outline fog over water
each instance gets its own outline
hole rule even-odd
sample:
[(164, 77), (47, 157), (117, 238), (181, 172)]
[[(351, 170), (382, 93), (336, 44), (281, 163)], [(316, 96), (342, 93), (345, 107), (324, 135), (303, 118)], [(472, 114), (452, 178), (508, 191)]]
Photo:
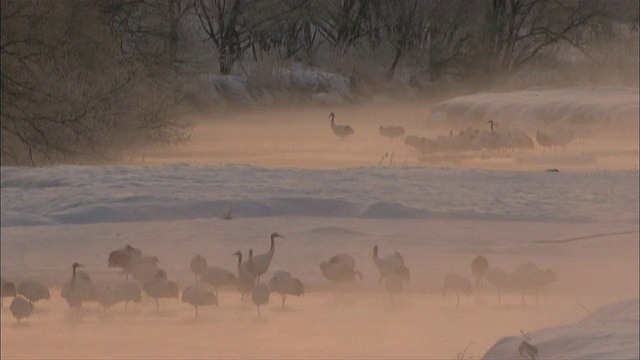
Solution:
[[(597, 308), (638, 297), (638, 89), (596, 88), (591, 89), (535, 89), (507, 94), (479, 94), (430, 105), (390, 104), (249, 111), (222, 111), (211, 117), (195, 117), (191, 142), (177, 147), (145, 150), (124, 163), (106, 166), (3, 167), (1, 175), (2, 235), (1, 278), (11, 281), (36, 280), (50, 287), (51, 299), (36, 302), (32, 316), (17, 322), (10, 311), (11, 297), (2, 299), (2, 358), (385, 358), (480, 358), (502, 338), (511, 335), (489, 354), (494, 358), (518, 357), (517, 347), (528, 333), (542, 357), (625, 358), (636, 348), (638, 313), (629, 303), (598, 313)], [(305, 284), (304, 297), (289, 296), (283, 309), (279, 294), (273, 293), (259, 316), (250, 298), (242, 302), (236, 287), (221, 288), (217, 306), (200, 306), (197, 319), (193, 307), (177, 298), (154, 300), (142, 294), (141, 302), (115, 305), (104, 312), (95, 302), (84, 302), (79, 315), (74, 317), (60, 290), (71, 277), (73, 262), (80, 262), (95, 284), (116, 286), (125, 280), (119, 269), (107, 267), (108, 254), (129, 244), (159, 259), (159, 265), (182, 291), (196, 282), (189, 263), (195, 254), (204, 255), (209, 263), (237, 273), (235, 251), (264, 253), (270, 248), (269, 234), (276, 231), (285, 237), (275, 239), (276, 250), (269, 270), (259, 281), (267, 283), (276, 270), (286, 270)], [(468, 296), (440, 295), (447, 273), (457, 273), (475, 283), (470, 263), (478, 254), (510, 274), (527, 261), (556, 273), (556, 280), (541, 286), (537, 304), (535, 290), (506, 289), (498, 300), (497, 288), (485, 281)], [(376, 244), (381, 258), (399, 251), (411, 275), (392, 302), (371, 256)], [(341, 252), (351, 255), (364, 279), (335, 287), (320, 272), (320, 263)], [(538, 131), (551, 135), (573, 134), (567, 146), (542, 148), (535, 137)], [(405, 137), (415, 136), (417, 146), (379, 135), (379, 126), (404, 126)], [(533, 140), (534, 148), (500, 147), (497, 139), (510, 139), (521, 132)], [(352, 126), (355, 134), (342, 140), (332, 132), (329, 115), (334, 111), (336, 124)], [(475, 149), (451, 147), (457, 140), (486, 138), (490, 142)], [(567, 352), (575, 333), (600, 347), (593, 349), (582, 343), (579, 352)], [(570, 324), (572, 333), (536, 331)], [(497, 125), (492, 132), (489, 119)]]

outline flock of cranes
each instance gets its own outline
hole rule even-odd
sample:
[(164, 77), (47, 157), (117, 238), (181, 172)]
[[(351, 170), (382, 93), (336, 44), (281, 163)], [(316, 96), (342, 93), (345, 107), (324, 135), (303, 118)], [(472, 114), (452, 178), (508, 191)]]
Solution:
[[(170, 280), (165, 270), (158, 267), (159, 262), (156, 256), (143, 255), (141, 250), (128, 245), (110, 253), (107, 263), (107, 267), (121, 269), (126, 279), (115, 286), (101, 286), (93, 282), (89, 274), (79, 268), (85, 267), (77, 262), (73, 263), (71, 277), (61, 290), (61, 297), (66, 300), (74, 316), (79, 316), (83, 303), (96, 302), (104, 311), (119, 303), (125, 303), (124, 309), (126, 313), (129, 302), (140, 302), (144, 294), (155, 301), (156, 311), (160, 308), (160, 299), (178, 298), (195, 308), (197, 318), (199, 307), (219, 305), (219, 287), (237, 287), (244, 305), (244, 298), (250, 296), (260, 318), (260, 307), (268, 304), (272, 293), (278, 293), (281, 298), (281, 307), (285, 307), (287, 296), (304, 296), (305, 284), (285, 270), (277, 270), (267, 283), (260, 281), (260, 277), (268, 272), (275, 253), (275, 238), (285, 238), (276, 232), (270, 235), (271, 247), (265, 253), (253, 257), (253, 250), (249, 248), (248, 257), (244, 258), (241, 250), (229, 255), (238, 256), (236, 272), (208, 264), (204, 256), (197, 254), (191, 259), (190, 268), (195, 276), (195, 284), (185, 287), (180, 297), (180, 289), (175, 281)], [(484, 256), (478, 256), (471, 261), (471, 273), (475, 279), (475, 284), (462, 275), (454, 273), (446, 273), (441, 292), (442, 296), (452, 293), (456, 293), (456, 309), (460, 304), (460, 294), (468, 296), (475, 292), (481, 293), (486, 281), (498, 293), (498, 304), (501, 304), (502, 292), (509, 291), (521, 294), (523, 304), (526, 293), (533, 292), (536, 296), (536, 304), (543, 288), (557, 279), (552, 269), (540, 269), (533, 263), (525, 263), (510, 273), (498, 267), (492, 267)], [(9, 310), (19, 322), (32, 314), (36, 302), (51, 299), (48, 287), (29, 279), (18, 284), (2, 279), (2, 298), (13, 297)], [(377, 284), (387, 290), (392, 306), (394, 298), (411, 279), (410, 271), (401, 254), (397, 251), (381, 258), (378, 245), (373, 247), (372, 259), (379, 272)], [(337, 286), (365, 280), (362, 272), (356, 270), (356, 261), (351, 255), (340, 253), (320, 263), (321, 274), (334, 285), (334, 294), (337, 295)]]
[[(404, 136), (404, 144), (414, 148), (422, 156), (454, 153), (461, 154), (472, 152), (476, 154), (481, 151), (495, 151), (512, 152), (518, 150), (531, 150), (535, 147), (533, 139), (523, 132), (515, 129), (504, 132), (498, 130), (499, 126), (494, 120), (488, 120), (489, 129), (477, 129), (469, 127), (456, 134), (451, 130), (448, 136), (442, 135), (432, 139), (414, 135), (405, 136), (405, 129), (401, 126), (379, 126), (379, 135), (392, 139)], [(567, 145), (576, 138), (573, 132), (559, 130), (552, 134), (536, 131), (536, 141), (542, 148), (544, 153), (546, 148), (561, 148), (566, 151)], [(354, 129), (348, 125), (339, 125), (335, 123), (335, 115), (332, 111), (329, 116), (333, 133), (341, 139), (354, 135)]]
[(554, 271), (548, 268), (544, 269), (540, 269), (533, 262), (527, 262), (517, 267), (510, 273), (499, 267), (491, 266), (486, 258), (480, 255), (472, 260), (471, 265), (471, 271), (476, 280), (475, 284), (462, 275), (455, 273), (450, 273), (446, 274), (445, 281), (441, 291), (442, 296), (452, 293), (456, 293), (456, 307), (459, 308), (460, 298), (460, 294), (468, 296), (475, 292), (481, 293), (481, 289), (485, 286), (483, 281), (486, 280), (496, 292), (498, 297), (498, 304), (501, 305), (501, 297), (504, 292), (510, 292), (520, 294), (523, 306), (525, 303), (525, 295), (528, 293), (534, 293), (536, 298), (536, 306), (539, 302), (539, 297), (545, 287), (556, 281), (557, 277)]

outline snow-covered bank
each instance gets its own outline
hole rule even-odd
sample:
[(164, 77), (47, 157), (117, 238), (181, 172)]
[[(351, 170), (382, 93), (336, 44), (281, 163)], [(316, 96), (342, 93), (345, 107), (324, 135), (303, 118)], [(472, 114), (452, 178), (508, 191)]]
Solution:
[(502, 124), (504, 129), (514, 128), (529, 132), (539, 130), (552, 132), (572, 129), (579, 136), (596, 136), (600, 133), (626, 133), (629, 137), (637, 139), (639, 112), (639, 93), (637, 88), (598, 87), (581, 87), (579, 88), (531, 88), (526, 90), (503, 93), (483, 93), (453, 98), (435, 105), (427, 122), (465, 129), (468, 126), (476, 126), (487, 127), (482, 124), (492, 119)]
[(522, 357), (517, 348), (525, 340), (537, 349), (539, 359), (638, 359), (640, 350), (639, 341), (639, 298), (629, 300), (623, 301), (600, 308), (580, 322), (552, 328), (535, 331), (527, 334), (528, 340), (523, 336), (511, 336), (500, 339), (495, 345), (484, 354), (483, 359), (514, 359)]

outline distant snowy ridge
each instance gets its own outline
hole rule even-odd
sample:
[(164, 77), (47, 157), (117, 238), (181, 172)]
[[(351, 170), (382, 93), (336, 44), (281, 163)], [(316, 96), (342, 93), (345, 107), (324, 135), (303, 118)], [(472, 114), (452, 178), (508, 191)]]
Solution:
[[(639, 299), (637, 298), (612, 304), (599, 309), (583, 320), (574, 324), (536, 331), (528, 334), (527, 342), (536, 347), (539, 359), (638, 359), (640, 349), (638, 337), (639, 333)], [(522, 357), (518, 351), (518, 347), (525, 340), (524, 336), (510, 336), (501, 339), (485, 353), (482, 359), (517, 359)]]
[(625, 131), (638, 133), (639, 103), (639, 88), (601, 87), (557, 88), (535, 88), (505, 93), (483, 93), (458, 97), (442, 102), (434, 106), (428, 119), (429, 123), (452, 126), (456, 132), (471, 126), (487, 128), (486, 122), (491, 119), (499, 123), (504, 129), (515, 128), (526, 132), (562, 130), (571, 129), (579, 135), (589, 135), (603, 131)]
[(122, 166), (98, 167), (58, 166), (39, 168), (2, 167), (1, 176), (2, 227), (44, 224), (83, 224), (117, 222), (162, 221), (221, 217), (231, 207), (235, 217), (302, 216), (357, 218), (498, 220), (515, 221), (632, 221), (638, 219), (638, 177), (636, 172), (555, 173), (539, 172), (512, 172), (410, 168), (360, 168), (339, 170), (268, 169), (248, 166), (199, 166), (183, 164), (129, 168)]

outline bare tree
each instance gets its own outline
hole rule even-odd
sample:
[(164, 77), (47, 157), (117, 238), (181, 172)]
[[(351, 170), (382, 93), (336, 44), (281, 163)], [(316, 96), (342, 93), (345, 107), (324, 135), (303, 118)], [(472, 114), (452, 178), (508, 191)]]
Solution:
[(547, 50), (562, 42), (582, 51), (584, 45), (590, 41), (590, 34), (599, 32), (605, 21), (604, 10), (607, 6), (607, 2), (597, 1), (551, 0), (493, 0), (486, 10), (485, 27), (485, 51), (481, 51), (485, 68), (490, 74), (497, 73), (508, 73), (534, 61)]
[(88, 161), (96, 158), (109, 159), (144, 141), (171, 141), (186, 137), (183, 125), (173, 121), (161, 104), (176, 104), (172, 93), (158, 87), (145, 71), (143, 65), (123, 56), (119, 42), (101, 21), (101, 12), (97, 2), (72, 0), (61, 2), (18, 0), (2, 1), (2, 41), (0, 46), (2, 109), (0, 120), (3, 164), (38, 164), (44, 162)]
[(367, 37), (371, 38), (376, 36), (380, 28), (380, 24), (377, 22), (379, 7), (379, 2), (372, 0), (335, 0), (333, 1), (321, 1), (317, 6), (318, 13), (314, 20), (315, 24), (320, 30), (324, 38), (337, 48), (346, 49), (352, 46), (359, 40)]

